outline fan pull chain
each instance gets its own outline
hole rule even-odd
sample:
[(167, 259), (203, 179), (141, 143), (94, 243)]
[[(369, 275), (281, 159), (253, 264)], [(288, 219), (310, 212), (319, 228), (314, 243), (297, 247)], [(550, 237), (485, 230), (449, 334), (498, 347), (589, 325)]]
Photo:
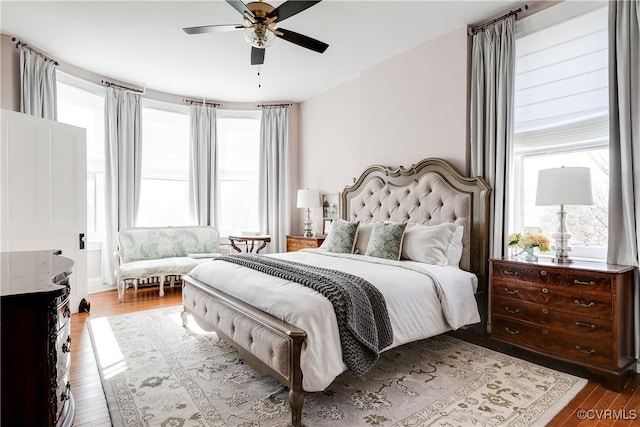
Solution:
[(258, 74), (257, 72), (258, 78), (258, 87), (261, 88), (261, 74), (260, 70), (261, 68), (259, 64), (258, 69)]

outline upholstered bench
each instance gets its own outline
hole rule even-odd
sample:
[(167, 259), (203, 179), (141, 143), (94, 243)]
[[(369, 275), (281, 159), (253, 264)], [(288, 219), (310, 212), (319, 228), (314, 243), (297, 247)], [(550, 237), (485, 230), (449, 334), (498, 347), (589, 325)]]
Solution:
[(219, 244), (219, 233), (214, 227), (204, 226), (186, 226), (182, 227), (138, 227), (122, 229), (118, 234), (118, 250), (114, 253), (115, 261), (115, 273), (118, 290), (118, 298), (120, 302), (124, 297), (127, 282), (132, 282), (137, 291), (139, 281), (155, 277), (159, 279), (159, 295), (164, 296), (164, 283), (167, 276), (174, 277), (189, 273), (191, 269), (200, 263), (209, 261), (218, 254)]

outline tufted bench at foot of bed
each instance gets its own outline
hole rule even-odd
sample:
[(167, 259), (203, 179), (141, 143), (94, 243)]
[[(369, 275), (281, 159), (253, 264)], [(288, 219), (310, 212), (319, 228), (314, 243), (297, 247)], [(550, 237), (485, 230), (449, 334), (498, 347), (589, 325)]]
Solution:
[(184, 310), (182, 314), (183, 326), (187, 327), (187, 313), (191, 314), (198, 325), (207, 331), (214, 331), (224, 340), (236, 348), (245, 362), (261, 373), (275, 378), (290, 389), (289, 400), (292, 412), (292, 424), (300, 427), (304, 394), (302, 387), (302, 374), (300, 368), (300, 351), (306, 333), (292, 325), (288, 324), (222, 292), (209, 287), (188, 276), (184, 276), (182, 297)]

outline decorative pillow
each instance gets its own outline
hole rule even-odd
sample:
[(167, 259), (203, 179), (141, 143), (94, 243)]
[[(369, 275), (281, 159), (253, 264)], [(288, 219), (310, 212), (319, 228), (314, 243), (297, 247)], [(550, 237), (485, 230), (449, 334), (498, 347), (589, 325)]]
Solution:
[(374, 223), (360, 223), (358, 226), (358, 230), (356, 239), (356, 243), (354, 253), (361, 254), (365, 254), (367, 247), (370, 238)]
[(323, 243), (320, 247), (330, 252), (341, 253), (353, 253), (358, 226), (358, 222), (350, 222), (340, 219), (338, 219), (333, 221), (329, 230), (329, 233)]
[(365, 253), (365, 255), (381, 258), (395, 260), (399, 260), (401, 255), (404, 232), (406, 227), (406, 223), (374, 223)]
[[(445, 223), (431, 226), (420, 224), (414, 224), (407, 228), (405, 235), (402, 251), (402, 258), (441, 266), (449, 265), (449, 261), (447, 255), (454, 234), (457, 230), (458, 226), (452, 223)], [(454, 257), (455, 253), (450, 255)]]

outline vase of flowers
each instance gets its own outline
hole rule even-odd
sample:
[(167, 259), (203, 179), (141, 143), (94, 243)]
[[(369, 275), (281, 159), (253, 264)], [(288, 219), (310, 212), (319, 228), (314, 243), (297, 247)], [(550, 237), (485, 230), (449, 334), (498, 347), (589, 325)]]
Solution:
[(545, 252), (549, 251), (549, 239), (545, 236), (541, 234), (529, 232), (524, 233), (514, 233), (508, 236), (507, 241), (507, 245), (511, 248), (515, 248), (521, 250), (517, 255), (525, 254), (525, 261), (533, 262), (538, 260), (538, 258), (535, 252), (537, 247), (540, 252)]

